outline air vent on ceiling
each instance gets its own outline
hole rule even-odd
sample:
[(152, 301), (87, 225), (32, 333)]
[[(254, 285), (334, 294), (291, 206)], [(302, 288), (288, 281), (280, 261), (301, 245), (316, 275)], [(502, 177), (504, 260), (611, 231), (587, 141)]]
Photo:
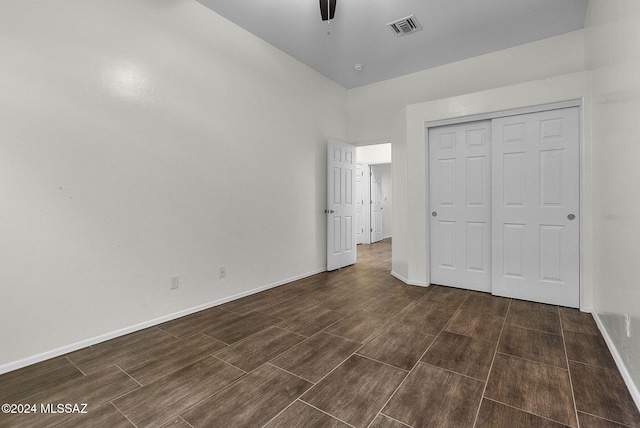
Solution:
[(392, 22), (387, 24), (396, 34), (397, 36), (401, 36), (413, 33), (414, 32), (422, 30), (422, 27), (413, 14), (406, 17)]

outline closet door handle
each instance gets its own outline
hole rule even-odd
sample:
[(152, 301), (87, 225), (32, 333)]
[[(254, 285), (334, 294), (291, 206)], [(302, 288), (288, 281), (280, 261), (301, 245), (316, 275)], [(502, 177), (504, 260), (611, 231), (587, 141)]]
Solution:
[(433, 217), (437, 217), (438, 213), (435, 211), (433, 211), (432, 214)]

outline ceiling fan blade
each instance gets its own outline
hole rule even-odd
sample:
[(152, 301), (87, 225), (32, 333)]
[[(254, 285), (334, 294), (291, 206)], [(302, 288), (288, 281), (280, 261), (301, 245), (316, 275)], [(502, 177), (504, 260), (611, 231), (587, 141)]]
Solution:
[(319, 0), (321, 14), (323, 22), (329, 19), (334, 19), (336, 4), (336, 0)]

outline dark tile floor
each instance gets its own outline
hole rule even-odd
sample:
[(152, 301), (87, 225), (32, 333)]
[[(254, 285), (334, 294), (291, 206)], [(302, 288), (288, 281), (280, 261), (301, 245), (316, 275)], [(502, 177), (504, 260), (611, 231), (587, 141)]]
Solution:
[(495, 297), (491, 295), (438, 286), (424, 288), (405, 285), (390, 275), (390, 242), (359, 246), (358, 264), (335, 272), (323, 273), (84, 349), (0, 376), (0, 403), (87, 403), (87, 414), (0, 414), (0, 427), (263, 427), (457, 427), (640, 427), (640, 416), (591, 316), (571, 309)]

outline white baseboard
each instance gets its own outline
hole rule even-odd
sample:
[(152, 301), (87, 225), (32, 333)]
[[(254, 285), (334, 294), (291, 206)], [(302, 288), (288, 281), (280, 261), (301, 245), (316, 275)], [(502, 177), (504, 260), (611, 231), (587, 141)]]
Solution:
[(393, 271), (391, 271), (391, 275), (403, 282), (409, 285), (427, 287), (430, 285), (425, 282), (411, 281), (407, 279)]
[(591, 313), (600, 331), (603, 336), (608, 347), (621, 374), (626, 385), (638, 409), (640, 410), (640, 392), (637, 385), (634, 382), (629, 372), (628, 371), (623, 359), (619, 353), (613, 341), (597, 313), (593, 312)]
[(56, 357), (90, 346), (118, 337), (150, 327), (207, 309), (244, 297), (282, 285), (326, 271), (326, 267), (313, 271), (269, 284), (233, 295), (157, 318), (127, 327), (95, 337), (81, 341), (52, 350), (9, 363), (0, 366), (0, 375), (15, 370)]

